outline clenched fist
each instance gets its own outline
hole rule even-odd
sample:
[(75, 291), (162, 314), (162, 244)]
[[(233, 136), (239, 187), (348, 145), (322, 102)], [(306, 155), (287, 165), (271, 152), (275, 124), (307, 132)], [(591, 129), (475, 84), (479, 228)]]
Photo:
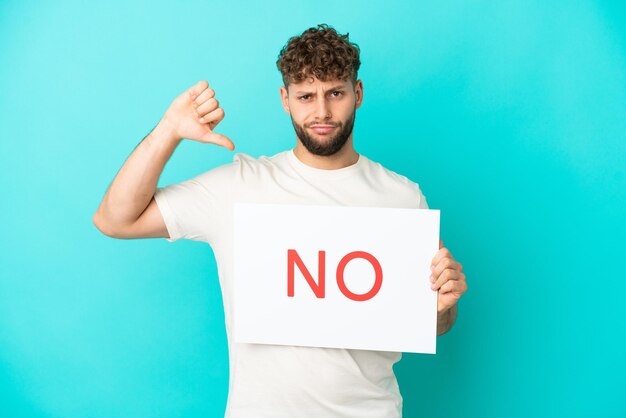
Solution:
[(170, 126), (178, 137), (206, 143), (213, 143), (224, 147), (233, 150), (234, 146), (233, 142), (225, 136), (214, 132), (213, 129), (221, 122), (225, 115), (224, 110), (220, 107), (215, 95), (214, 89), (209, 88), (208, 81), (202, 80), (180, 95), (173, 101), (163, 117), (162, 122)]

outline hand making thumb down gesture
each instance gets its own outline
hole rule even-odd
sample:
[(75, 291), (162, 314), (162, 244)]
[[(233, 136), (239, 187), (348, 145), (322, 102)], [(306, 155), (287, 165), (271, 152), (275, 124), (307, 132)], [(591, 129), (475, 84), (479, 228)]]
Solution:
[(221, 122), (225, 115), (224, 110), (220, 107), (215, 95), (214, 89), (210, 88), (207, 81), (201, 80), (176, 98), (167, 110), (163, 118), (163, 122), (167, 123), (179, 137), (206, 143), (211, 143), (219, 145), (232, 150), (234, 149), (234, 143), (227, 137), (212, 130)]

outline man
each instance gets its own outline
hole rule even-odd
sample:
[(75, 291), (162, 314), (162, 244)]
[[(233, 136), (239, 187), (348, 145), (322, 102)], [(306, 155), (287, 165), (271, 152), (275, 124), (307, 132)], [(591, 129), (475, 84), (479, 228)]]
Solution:
[[(354, 148), (352, 131), (356, 111), (363, 101), (363, 84), (356, 76), (360, 63), (358, 46), (326, 25), (318, 25), (289, 40), (280, 53), (277, 63), (285, 84), (279, 88), (283, 106), (290, 116), (296, 133), (296, 148), (268, 157), (253, 158), (243, 154), (235, 155), (234, 162), (211, 170), (185, 182), (156, 189), (158, 179), (165, 164), (183, 138), (220, 145), (233, 151), (234, 145), (230, 139), (214, 130), (225, 115), (207, 81), (200, 81), (174, 100), (157, 126), (134, 150), (109, 187), (93, 219), (96, 226), (106, 235), (118, 238), (165, 237), (171, 242), (182, 238), (206, 242), (212, 246), (217, 260), (224, 305), (230, 357), (230, 382), (226, 416), (231, 418), (268, 417), (369, 417), (386, 418), (402, 416), (402, 399), (392, 367), (402, 353), (376, 351), (234, 343), (231, 338), (233, 275), (233, 202), (375, 206), (428, 208), (418, 185), (357, 153)], [(438, 335), (446, 333), (456, 318), (456, 303), (467, 287), (461, 266), (444, 247), (439, 249), (432, 262), (431, 288), (438, 291)]]

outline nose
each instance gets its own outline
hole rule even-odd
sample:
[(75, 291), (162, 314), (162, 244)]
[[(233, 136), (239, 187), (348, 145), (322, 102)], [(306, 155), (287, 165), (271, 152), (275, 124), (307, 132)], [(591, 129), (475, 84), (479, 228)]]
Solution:
[(318, 100), (317, 112), (316, 117), (320, 120), (329, 119), (331, 118), (331, 114), (329, 105), (326, 99), (325, 98), (321, 100)]

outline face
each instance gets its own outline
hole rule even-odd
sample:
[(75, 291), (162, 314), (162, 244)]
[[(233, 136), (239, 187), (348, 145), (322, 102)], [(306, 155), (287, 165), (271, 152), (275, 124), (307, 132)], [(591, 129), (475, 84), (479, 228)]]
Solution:
[(312, 77), (299, 83), (290, 83), (287, 90), (282, 85), (280, 89), (283, 106), (286, 112), (290, 114), (297, 137), (304, 147), (312, 154), (322, 156), (330, 156), (340, 151), (352, 136), (356, 109), (362, 104), (363, 89), (361, 79), (353, 86), (351, 81), (327, 81), (323, 82), (314, 77)]

